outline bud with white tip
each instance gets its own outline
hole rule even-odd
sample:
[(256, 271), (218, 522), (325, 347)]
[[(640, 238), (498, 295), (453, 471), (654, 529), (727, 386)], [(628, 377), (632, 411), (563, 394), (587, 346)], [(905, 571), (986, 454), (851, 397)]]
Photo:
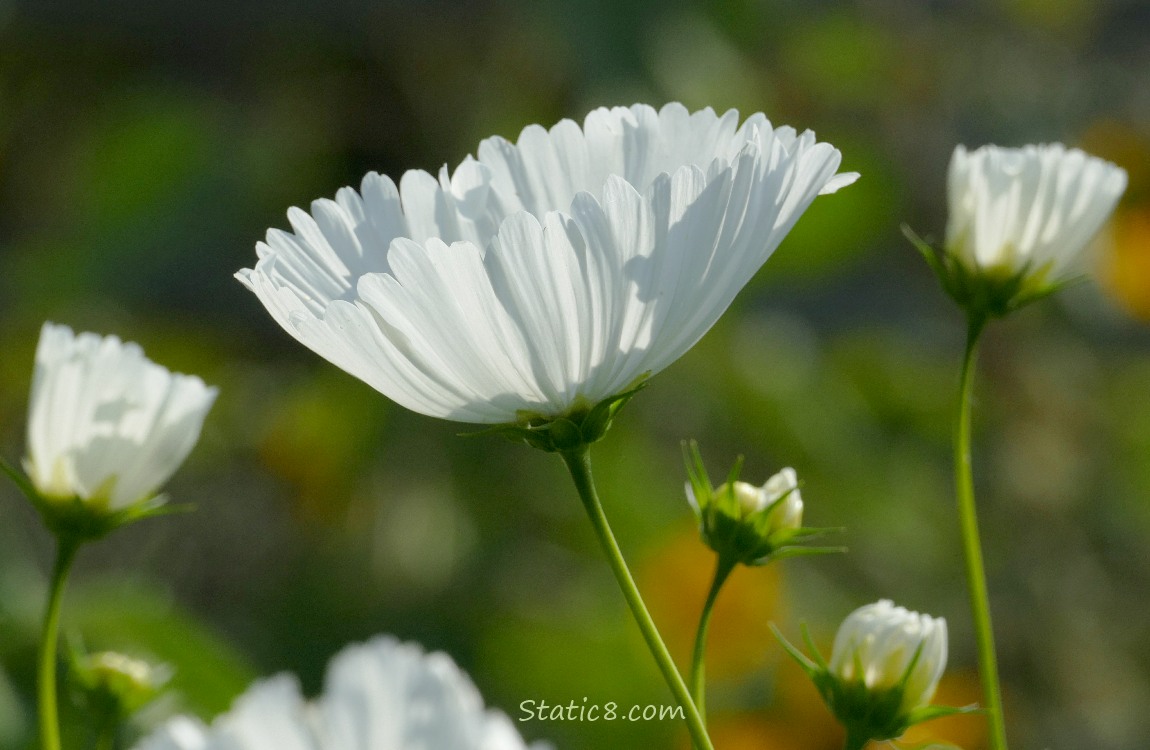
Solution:
[(945, 619), (909, 611), (885, 599), (855, 610), (845, 619), (837, 633), (830, 662), (830, 670), (843, 682), (861, 682), (871, 691), (900, 688), (902, 693), (901, 709), (906, 712), (929, 704), (945, 669), (947, 657), (947, 628)]
[(761, 565), (775, 559), (802, 554), (816, 554), (840, 549), (803, 546), (799, 542), (828, 531), (824, 529), (809, 529), (802, 526), (803, 504), (795, 470), (788, 467), (773, 475), (760, 487), (737, 479), (741, 466), (740, 458), (725, 482), (714, 488), (710, 482), (696, 444), (692, 441), (684, 445), (689, 479), (686, 485), (687, 497), (699, 519), (702, 538), (727, 564)]
[(832, 712), (847, 731), (849, 747), (861, 750), (869, 740), (897, 739), (912, 725), (942, 716), (971, 711), (975, 707), (955, 708), (929, 705), (947, 664), (947, 629), (945, 619), (910, 611), (885, 599), (856, 609), (844, 620), (836, 636), (829, 665), (822, 657), (805, 628), (803, 632), (813, 656), (808, 658), (776, 633), (783, 645), (808, 673)]

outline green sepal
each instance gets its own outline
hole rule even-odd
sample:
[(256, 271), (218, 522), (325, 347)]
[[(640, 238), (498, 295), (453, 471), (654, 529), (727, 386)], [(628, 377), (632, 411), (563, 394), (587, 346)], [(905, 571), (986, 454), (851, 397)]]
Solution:
[(748, 564), (755, 566), (761, 566), (776, 561), (792, 557), (799, 557), (846, 553), (849, 549), (843, 546), (835, 547), (820, 547), (791, 546), (778, 548), (765, 557)]
[[(785, 650), (796, 662), (813, 681), (817, 674), (825, 669), (825, 665), (821, 665), (813, 661), (795, 646), (788, 641), (775, 624), (772, 622), (768, 624), (772, 632)], [(818, 654), (817, 648), (813, 652)], [(821, 661), (821, 653), (819, 657)]]
[(691, 507), (702, 524), (702, 508), (712, 490), (712, 486), (700, 453), (697, 442), (692, 439), (681, 442), (688, 479), (695, 501)]
[(1051, 264), (1036, 268), (1030, 263), (1026, 263), (1016, 272), (1007, 276), (996, 275), (976, 269), (971, 269), (952, 253), (937, 250), (918, 236), (908, 225), (902, 224), (902, 232), (926, 261), (947, 294), (974, 320), (1003, 317), (1031, 303), (1046, 297), (1081, 281), (1083, 276), (1055, 281), (1047, 281)]
[(963, 707), (939, 706), (924, 706), (913, 710), (908, 713), (908, 726), (910, 726), (940, 718), (960, 714), (983, 713), (984, 709), (975, 704), (971, 704)]
[(560, 417), (550, 422), (547, 426), (547, 432), (553, 450), (561, 452), (575, 449), (584, 443), (580, 426), (568, 419)]
[(9, 477), (21, 492), (31, 501), (35, 504), (39, 496), (35, 488), (29, 479), (21, 472), (11, 465), (2, 457), (0, 457), (0, 470)]
[(459, 433), (460, 437), (474, 437), (492, 435), (500, 435), (514, 442), (520, 442), (546, 452), (570, 452), (602, 439), (610, 427), (614, 417), (623, 406), (646, 385), (648, 373), (635, 380), (628, 390), (605, 399), (589, 407), (580, 405), (573, 408), (566, 414), (555, 416), (546, 416), (530, 412), (522, 412), (515, 423), (496, 425), (473, 432)]
[(593, 406), (583, 419), (580, 426), (584, 443), (589, 444), (596, 442), (604, 437), (611, 424), (614, 417), (637, 393), (647, 386), (649, 373), (645, 373), (638, 378), (623, 392), (602, 401)]
[(68, 498), (49, 498), (40, 494), (28, 478), (0, 457), (0, 470), (12, 480), (38, 511), (46, 527), (59, 539), (78, 544), (99, 539), (120, 527), (143, 519), (192, 511), (195, 507), (190, 505), (168, 505), (166, 495), (160, 494), (146, 497), (120, 509), (112, 511), (107, 509), (107, 497), (116, 478), (111, 477), (86, 500), (77, 496)]

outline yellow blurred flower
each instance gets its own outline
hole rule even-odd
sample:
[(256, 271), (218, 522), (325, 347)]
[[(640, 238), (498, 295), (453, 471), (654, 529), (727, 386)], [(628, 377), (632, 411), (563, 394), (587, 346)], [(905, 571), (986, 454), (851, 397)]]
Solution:
[[(707, 669), (709, 678), (716, 681), (738, 679), (765, 668), (768, 655), (777, 649), (768, 623), (781, 617), (781, 578), (776, 565), (763, 568), (739, 568), (732, 573), (715, 605), (708, 644)], [(690, 654), (700, 613), (714, 572), (715, 554), (699, 540), (697, 529), (686, 524), (664, 546), (644, 561), (638, 572), (639, 584), (652, 614), (672, 653), (684, 660)]]
[(1111, 247), (1103, 262), (1104, 266), (1102, 276), (1105, 285), (1119, 304), (1130, 314), (1140, 319), (1150, 320), (1150, 205), (1143, 204), (1120, 211), (1113, 219)]

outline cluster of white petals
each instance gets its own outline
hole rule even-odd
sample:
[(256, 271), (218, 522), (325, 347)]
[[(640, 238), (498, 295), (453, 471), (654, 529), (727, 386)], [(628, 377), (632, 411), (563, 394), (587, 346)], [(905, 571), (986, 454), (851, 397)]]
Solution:
[(772, 513), (773, 518), (772, 529), (798, 529), (801, 525), (803, 509), (803, 504), (798, 486), (797, 475), (793, 468), (787, 467), (772, 476), (760, 488), (740, 481), (734, 482), (733, 491), (744, 516), (761, 511), (777, 503)]
[(903, 713), (929, 704), (945, 669), (947, 658), (947, 629), (945, 619), (912, 612), (886, 599), (856, 609), (844, 621), (837, 632), (829, 665), (830, 671), (843, 682), (861, 681), (871, 690), (891, 689), (902, 683), (909, 667), (911, 671), (906, 682), (901, 706)]
[(172, 373), (147, 359), (138, 345), (89, 333), (74, 334), (70, 328), (47, 323), (43, 327), (37, 350), (30, 402), (25, 469), (38, 493), (46, 499), (78, 499), (116, 511), (151, 497), (176, 470), (194, 446), (217, 391), (197, 377)]
[(524, 414), (557, 416), (623, 392), (640, 377), (660, 371), (686, 352), (714, 323), (815, 198), (855, 181), (857, 174), (837, 174), (842, 155), (830, 145), (754, 114), (740, 124), (738, 112), (689, 111), (677, 103), (656, 110), (648, 106), (594, 110), (580, 126), (566, 119), (548, 130), (534, 124), (524, 129), (515, 144), (498, 137), (486, 139), (453, 173), (406, 172), (397, 185), (385, 175), (367, 174), (359, 191), (344, 187), (333, 200), (316, 200), (309, 211), (289, 210), (292, 232), (272, 230), (257, 247), (258, 263), (237, 274), (290, 334), (325, 358), (406, 407), (431, 416), (476, 423), (514, 423)]
[(470, 679), (443, 653), (425, 653), (418, 645), (401, 643), (392, 637), (380, 636), (366, 643), (348, 647), (330, 661), (323, 695), (313, 703), (303, 699), (297, 679), (284, 674), (256, 684), (237, 700), (232, 709), (208, 726), (194, 718), (176, 717), (141, 742), (135, 750), (526, 750), (527, 746), (504, 714), (484, 709), (483, 700)]
[(1055, 283), (1075, 274), (1078, 259), (1108, 219), (1126, 187), (1127, 173), (1113, 164), (1061, 144), (1005, 148), (989, 145), (970, 152), (960, 145), (955, 150), (950, 163), (948, 179), (949, 211), (946, 248), (970, 270), (993, 276), (1011, 277), (1021, 272), (1040, 275), (1043, 282)]

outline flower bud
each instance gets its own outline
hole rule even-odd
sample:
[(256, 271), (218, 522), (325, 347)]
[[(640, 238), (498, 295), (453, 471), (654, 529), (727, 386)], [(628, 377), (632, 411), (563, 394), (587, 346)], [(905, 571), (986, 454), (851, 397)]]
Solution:
[(733, 493), (737, 501), (743, 518), (747, 518), (754, 514), (767, 509), (778, 501), (783, 501), (772, 510), (774, 524), (780, 528), (798, 528), (801, 524), (802, 502), (797, 485), (797, 477), (794, 469), (787, 467), (773, 476), (760, 488), (741, 481), (722, 485), (714, 491), (720, 493), (728, 491)]
[(890, 600), (881, 600), (855, 610), (844, 620), (836, 636), (829, 665), (803, 630), (814, 657), (804, 656), (776, 632), (784, 646), (808, 673), (829, 708), (846, 730), (850, 747), (862, 748), (869, 740), (897, 739), (909, 726), (942, 716), (971, 711), (975, 707), (955, 708), (929, 705), (946, 666), (947, 652), (947, 630), (945, 620), (895, 606)]
[(885, 599), (857, 609), (844, 620), (837, 633), (830, 662), (830, 671), (843, 683), (861, 683), (871, 692), (897, 690), (901, 692), (900, 711), (906, 713), (930, 703), (945, 668), (947, 657), (947, 629), (945, 619), (909, 611)]
[(689, 481), (686, 486), (687, 497), (700, 521), (701, 534), (705, 543), (731, 564), (760, 565), (783, 556), (830, 551), (822, 548), (802, 547), (794, 543), (825, 531), (802, 528), (803, 503), (794, 469), (786, 467), (758, 487), (736, 479), (742, 463), (736, 464), (727, 481), (714, 488), (708, 478), (696, 445), (691, 443), (686, 446)]

